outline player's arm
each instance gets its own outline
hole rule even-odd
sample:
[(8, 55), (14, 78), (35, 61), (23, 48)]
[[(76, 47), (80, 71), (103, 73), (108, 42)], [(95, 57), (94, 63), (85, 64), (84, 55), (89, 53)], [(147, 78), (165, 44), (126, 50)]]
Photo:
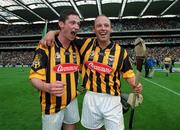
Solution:
[(64, 85), (64, 83), (60, 81), (56, 81), (52, 83), (46, 83), (40, 79), (36, 78), (32, 78), (31, 81), (34, 87), (39, 90), (50, 93), (51, 94), (55, 96), (62, 96), (64, 92), (65, 83)]
[(137, 86), (135, 82), (135, 77), (130, 77), (132, 78), (127, 78), (126, 80), (128, 83), (132, 88), (134, 93), (139, 94), (141, 94), (142, 90), (142, 85), (139, 83)]
[(55, 36), (59, 34), (60, 30), (52, 30), (54, 31), (49, 31), (40, 41), (39, 43), (45, 47), (47, 48), (47, 46), (53, 46), (54, 45), (55, 37)]
[[(50, 31), (44, 36), (45, 37), (41, 39), (39, 43), (45, 47), (47, 48), (47, 46), (53, 46), (54, 45), (55, 37), (56, 36), (60, 33), (60, 30), (52, 30), (54, 31)], [(84, 38), (76, 37), (76, 40), (75, 38), (74, 42), (78, 48), (80, 51), (80, 49), (84, 43), (87, 39), (88, 38)]]

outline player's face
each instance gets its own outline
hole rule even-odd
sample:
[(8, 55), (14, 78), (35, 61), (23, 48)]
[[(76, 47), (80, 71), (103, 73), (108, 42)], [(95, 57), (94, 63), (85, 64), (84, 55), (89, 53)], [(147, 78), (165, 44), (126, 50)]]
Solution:
[(112, 32), (111, 23), (109, 19), (105, 16), (100, 16), (96, 18), (94, 25), (94, 29), (93, 29), (96, 34), (96, 36), (98, 40), (99, 43), (106, 43), (110, 42), (110, 33)]
[(80, 28), (80, 20), (79, 16), (75, 15), (69, 15), (65, 22), (59, 22), (59, 25), (63, 34), (65, 38), (71, 41), (75, 39), (76, 35)]

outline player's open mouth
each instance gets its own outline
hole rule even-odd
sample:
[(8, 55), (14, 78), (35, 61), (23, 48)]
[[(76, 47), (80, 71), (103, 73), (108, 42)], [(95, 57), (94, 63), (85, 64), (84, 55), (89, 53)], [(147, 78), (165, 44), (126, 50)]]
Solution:
[(102, 37), (105, 37), (106, 35), (106, 33), (100, 33), (101, 38)]
[(99, 35), (103, 38), (105, 38), (107, 36), (105, 35)]
[(71, 34), (75, 36), (77, 33), (76, 31), (71, 31)]

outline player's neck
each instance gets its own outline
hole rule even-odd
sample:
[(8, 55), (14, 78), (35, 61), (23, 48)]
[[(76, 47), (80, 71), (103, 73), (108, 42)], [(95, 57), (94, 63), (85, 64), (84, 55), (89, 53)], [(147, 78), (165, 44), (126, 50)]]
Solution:
[(60, 34), (58, 37), (59, 41), (60, 41), (63, 47), (63, 48), (67, 49), (69, 46), (71, 42), (70, 40), (66, 38), (62, 35)]
[(101, 48), (104, 49), (110, 44), (110, 41), (103, 42), (101, 41), (102, 42), (99, 41), (98, 43)]

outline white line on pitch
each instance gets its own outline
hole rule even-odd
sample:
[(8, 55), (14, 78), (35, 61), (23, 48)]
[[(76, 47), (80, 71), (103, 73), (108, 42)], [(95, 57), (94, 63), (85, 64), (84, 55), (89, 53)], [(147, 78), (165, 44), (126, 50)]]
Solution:
[(152, 81), (142, 77), (143, 79), (149, 82), (162, 88), (170, 92), (172, 92), (172, 93), (177, 95), (180, 96), (180, 93), (177, 92), (163, 86)]

